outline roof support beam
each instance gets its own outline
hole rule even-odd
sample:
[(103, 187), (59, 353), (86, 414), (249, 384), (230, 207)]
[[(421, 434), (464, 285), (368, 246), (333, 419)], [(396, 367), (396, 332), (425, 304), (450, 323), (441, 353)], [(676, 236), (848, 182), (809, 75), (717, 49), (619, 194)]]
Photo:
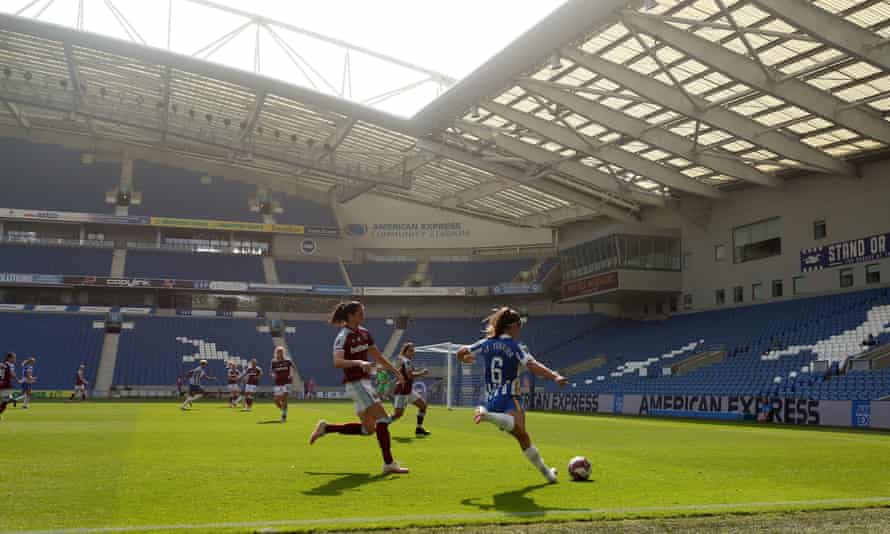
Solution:
[(820, 41), (886, 70), (890, 70), (890, 48), (888, 48), (886, 39), (856, 24), (822, 9), (811, 3), (800, 0), (783, 0), (779, 1), (763, 0), (752, 0), (753, 4), (763, 11), (781, 19), (815, 37)]
[(335, 131), (330, 134), (330, 135), (320, 147), (316, 147), (314, 157), (318, 160), (328, 157), (333, 158), (333, 154), (342, 142), (344, 141), (351, 131), (356, 121), (351, 118), (347, 118), (338, 123)]
[[(71, 111), (79, 112), (85, 105), (85, 101), (84, 96), (81, 90), (81, 79), (78, 68), (74, 60), (72, 48), (70, 43), (64, 42), (64, 50), (69, 76), (75, 97), (75, 109)], [(92, 136), (96, 137), (96, 129), (92, 118), (88, 115), (84, 115), (89, 130)]]
[(570, 222), (592, 218), (595, 214), (589, 209), (582, 206), (568, 206), (570, 207), (559, 208), (551, 210), (532, 216), (524, 218), (524, 222), (532, 226), (556, 226)]
[(472, 135), (493, 143), (503, 150), (517, 155), (537, 165), (543, 166), (564, 173), (607, 193), (631, 202), (637, 202), (652, 205), (660, 204), (659, 197), (639, 191), (625, 191), (614, 177), (604, 172), (573, 160), (564, 159), (560, 155), (509, 136), (500, 133), (487, 127), (467, 122), (458, 122), (456, 126)]
[(11, 102), (4, 100), (3, 103), (8, 111), (12, 114), (19, 126), (24, 129), (30, 129), (31, 126), (29, 121), (25, 115), (20, 111), (17, 105)]
[(166, 66), (164, 69), (163, 78), (162, 97), (163, 109), (161, 110), (160, 123), (161, 134), (160, 137), (160, 145), (164, 146), (166, 143), (168, 131), (171, 97), (170, 88), (171, 88), (172, 72), (171, 66)]
[(475, 155), (453, 147), (432, 141), (422, 139), (418, 141), (418, 148), (435, 154), (485, 171), (498, 178), (473, 188), (462, 191), (455, 196), (442, 198), (441, 204), (445, 207), (455, 207), (490, 195), (519, 184), (524, 184), (567, 201), (570, 201), (613, 219), (627, 222), (639, 221), (636, 206), (621, 199), (593, 190), (585, 192), (566, 186), (544, 177), (539, 178), (532, 182), (530, 177), (518, 170), (498, 163), (484, 160)]
[(890, 145), (890, 124), (878, 116), (859, 108), (841, 109), (845, 102), (795, 78), (780, 79), (780, 74), (772, 69), (762, 69), (758, 61), (739, 54), (687, 31), (649, 17), (638, 16), (632, 12), (626, 10), (623, 15), (625, 22), (643, 31), (662, 42), (680, 50), (700, 62), (720, 71), (744, 84), (807, 110), (815, 115), (824, 117), (839, 125)]
[(676, 170), (659, 164), (626, 151), (614, 145), (607, 144), (590, 147), (596, 141), (584, 139), (582, 134), (554, 124), (548, 121), (491, 101), (481, 104), (484, 108), (511, 122), (534, 131), (559, 144), (577, 151), (618, 166), (677, 190), (714, 199), (725, 198), (726, 194), (708, 185), (695, 181)]
[(632, 69), (586, 53), (574, 48), (567, 47), (562, 50), (562, 55), (583, 67), (625, 87), (659, 105), (682, 114), (694, 120), (698, 120), (781, 155), (807, 165), (848, 176), (856, 176), (856, 170), (853, 165), (837, 159), (786, 134), (766, 128), (761, 124), (751, 119), (721, 107), (712, 105), (703, 99), (692, 97), (699, 105), (693, 105), (682, 90), (657, 81)]
[(254, 130), (261, 114), (265, 102), (266, 94), (265, 92), (258, 92), (256, 95), (254, 104), (250, 110), (245, 121), (245, 127), (241, 133), (238, 140), (238, 144), (243, 144), (252, 133)]
[[(593, 101), (578, 96), (549, 84), (527, 79), (518, 84), (525, 90), (543, 97), (595, 122), (620, 133), (675, 154), (698, 164), (712, 169), (723, 174), (745, 181), (770, 187), (779, 187), (782, 182), (778, 178), (758, 170), (754, 167), (737, 161), (716, 157), (704, 152), (699, 152), (695, 142), (662, 128), (656, 127), (644, 120), (636, 118)], [(565, 85), (566, 90), (572, 88)]]
[(331, 189), (335, 200), (339, 203), (345, 203), (373, 190), (377, 184), (360, 182), (358, 183), (352, 183), (338, 184)]

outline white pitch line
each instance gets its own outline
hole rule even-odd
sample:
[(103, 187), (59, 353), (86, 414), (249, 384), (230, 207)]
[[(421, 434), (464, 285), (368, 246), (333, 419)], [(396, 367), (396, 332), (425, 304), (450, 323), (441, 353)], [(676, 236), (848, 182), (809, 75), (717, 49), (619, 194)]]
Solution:
[(267, 528), (369, 523), (392, 523), (422, 521), (461, 521), (496, 520), (512, 518), (554, 517), (577, 516), (581, 518), (596, 515), (621, 515), (663, 512), (726, 511), (755, 508), (833, 506), (864, 504), (890, 504), (890, 497), (867, 497), (863, 498), (847, 498), (788, 501), (714, 504), (638, 507), (518, 512), (499, 512), (363, 517), (290, 520), (280, 520), (249, 522), (229, 522), (198, 524), (151, 525), (112, 527), (76, 528), (16, 531), (5, 531), (0, 534), (92, 534), (118, 532), (134, 532), (188, 530), (206, 530), (236, 528), (248, 528), (252, 529)]

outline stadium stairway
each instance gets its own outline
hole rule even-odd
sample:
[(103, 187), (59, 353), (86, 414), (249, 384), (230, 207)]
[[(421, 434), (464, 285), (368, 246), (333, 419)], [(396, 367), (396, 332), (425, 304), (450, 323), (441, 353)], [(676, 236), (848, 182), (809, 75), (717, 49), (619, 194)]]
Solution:
[(266, 283), (273, 284), (280, 284), (277, 269), (274, 256), (264, 256), (262, 259), (262, 264)]
[(102, 397), (107, 396), (110, 389), (113, 384), (114, 374), (120, 340), (120, 334), (106, 332), (104, 336), (102, 348), (100, 356), (99, 365), (94, 386), (94, 395)]
[(393, 360), (396, 354), (400, 349), (400, 343), (405, 331), (404, 329), (397, 329), (393, 330), (392, 334), (383, 349), (382, 354), (389, 360)]
[(127, 249), (115, 249), (112, 256), (111, 273), (112, 277), (120, 278), (125, 276)]

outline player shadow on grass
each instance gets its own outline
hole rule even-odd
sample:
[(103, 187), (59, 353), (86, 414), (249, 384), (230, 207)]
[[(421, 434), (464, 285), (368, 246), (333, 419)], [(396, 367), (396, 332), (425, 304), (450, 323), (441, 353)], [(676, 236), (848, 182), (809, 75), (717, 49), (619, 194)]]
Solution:
[(552, 485), (548, 483), (542, 483), (512, 491), (500, 493), (493, 496), (491, 504), (479, 502), (479, 498), (469, 498), (461, 500), (461, 505), (477, 507), (480, 511), (491, 512), (500, 512), (511, 515), (525, 516), (544, 515), (549, 512), (560, 511), (573, 511), (577, 509), (554, 507), (548, 507), (539, 505), (527, 494)]
[(338, 496), (349, 490), (355, 489), (363, 485), (387, 479), (387, 474), (381, 474), (373, 475), (366, 473), (330, 473), (312, 472), (306, 471), (305, 474), (311, 476), (336, 476), (338, 477), (323, 484), (315, 488), (301, 492), (306, 495), (321, 496)]

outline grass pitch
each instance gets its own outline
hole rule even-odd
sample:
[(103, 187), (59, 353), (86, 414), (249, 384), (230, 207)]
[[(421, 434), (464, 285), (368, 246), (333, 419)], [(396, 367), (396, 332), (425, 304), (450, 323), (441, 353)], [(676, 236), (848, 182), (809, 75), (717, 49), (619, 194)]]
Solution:
[[(561, 483), (550, 487), (526, 461), (514, 440), (489, 425), (473, 425), (470, 410), (429, 409), (426, 426), (434, 435), (424, 439), (414, 439), (414, 408), (392, 427), (394, 455), (413, 472), (405, 477), (380, 476), (381, 461), (375, 438), (330, 435), (311, 447), (306, 442), (318, 418), (339, 421), (353, 420), (351, 404), (330, 402), (292, 403), (287, 425), (277, 424), (278, 412), (269, 402), (258, 403), (252, 414), (229, 409), (222, 401), (199, 401), (191, 412), (180, 412), (176, 402), (94, 402), (83, 404), (33, 402), (31, 410), (9, 409), (0, 425), (3, 461), (0, 470), (0, 497), (5, 505), (0, 531), (49, 531), (125, 527), (155, 531), (220, 531), (358, 529), (385, 527), (668, 516), (882, 506), (890, 506), (890, 434), (852, 431), (529, 413), (529, 431), (547, 462), (560, 468)], [(594, 463), (592, 482), (570, 483), (564, 473), (569, 457), (584, 454)]]

